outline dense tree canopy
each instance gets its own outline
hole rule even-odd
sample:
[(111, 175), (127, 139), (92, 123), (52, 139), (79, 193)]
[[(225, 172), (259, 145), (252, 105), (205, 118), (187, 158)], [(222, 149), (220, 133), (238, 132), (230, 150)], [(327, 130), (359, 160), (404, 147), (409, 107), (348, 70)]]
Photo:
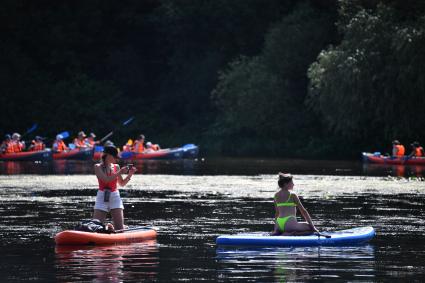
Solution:
[(0, 21), (0, 133), (23, 132), (35, 122), (40, 125), (35, 134), (51, 137), (65, 129), (75, 134), (80, 130), (93, 131), (102, 136), (131, 116), (136, 116), (135, 122), (115, 133), (114, 140), (118, 144), (141, 133), (164, 146), (173, 146), (189, 142), (198, 143), (206, 154), (323, 157), (354, 157), (362, 150), (384, 150), (391, 139), (397, 138), (407, 143), (415, 140), (424, 141), (425, 74), (421, 68), (425, 60), (425, 4), (415, 0), (369, 1), (333, 0), (323, 1), (267, 0), (192, 0), (58, 1), (22, 1), (6, 0), (2, 6)]

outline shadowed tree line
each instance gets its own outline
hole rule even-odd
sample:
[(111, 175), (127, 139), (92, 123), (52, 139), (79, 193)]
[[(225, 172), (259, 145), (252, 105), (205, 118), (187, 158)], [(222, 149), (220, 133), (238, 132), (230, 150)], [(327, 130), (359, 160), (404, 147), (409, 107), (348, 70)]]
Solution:
[(36, 134), (51, 137), (61, 131), (68, 130), (75, 134), (80, 130), (92, 131), (101, 137), (129, 117), (135, 116), (135, 122), (116, 132), (113, 139), (118, 144), (141, 133), (164, 146), (173, 146), (191, 142), (199, 144), (206, 154), (253, 156), (354, 157), (362, 150), (384, 150), (393, 138), (406, 142), (415, 140), (424, 141), (424, 89), (425, 5), (420, 1), (341, 1), (218, 0), (30, 1), (8, 1), (3, 2), (0, 20), (1, 37), (0, 52), (0, 133), (23, 132), (34, 123), (40, 123)]

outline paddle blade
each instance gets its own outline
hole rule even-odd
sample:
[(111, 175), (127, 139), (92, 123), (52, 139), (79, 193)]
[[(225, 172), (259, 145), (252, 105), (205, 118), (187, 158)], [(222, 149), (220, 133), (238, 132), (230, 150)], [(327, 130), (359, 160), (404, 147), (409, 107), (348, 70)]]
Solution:
[(131, 145), (129, 146), (133, 145), (133, 141), (134, 140), (130, 139), (127, 141), (127, 145)]
[(132, 157), (134, 153), (132, 152), (126, 151), (124, 151), (120, 153), (120, 157), (123, 159), (128, 159)]
[(75, 144), (71, 143), (69, 143), (68, 146), (71, 150), (76, 148)]
[(95, 152), (103, 152), (104, 148), (103, 146), (95, 146)]
[(122, 123), (123, 126), (125, 126), (130, 123), (134, 120), (134, 117), (132, 117)]
[(58, 134), (61, 135), (63, 138), (64, 139), (68, 138), (70, 135), (68, 131), (65, 131)]
[(37, 129), (38, 125), (36, 122), (30, 129), (29, 128), (25, 134), (28, 134), (32, 132)]

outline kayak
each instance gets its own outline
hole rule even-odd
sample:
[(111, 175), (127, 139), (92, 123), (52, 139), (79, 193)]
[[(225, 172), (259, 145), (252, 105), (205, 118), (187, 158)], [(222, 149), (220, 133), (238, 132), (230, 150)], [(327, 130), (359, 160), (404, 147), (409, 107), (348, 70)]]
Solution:
[(94, 151), (91, 147), (86, 149), (74, 149), (66, 151), (58, 152), (54, 152), (53, 155), (53, 159), (58, 160), (58, 159), (77, 160), (92, 160)]
[(199, 151), (199, 147), (193, 144), (187, 144), (182, 147), (183, 151), (183, 158), (196, 158), (198, 155)]
[(101, 157), (103, 153), (104, 147), (102, 146), (96, 146), (94, 147), (93, 160), (96, 161), (100, 161)]
[(356, 228), (331, 232), (321, 233), (330, 237), (328, 238), (324, 236), (313, 235), (301, 236), (271, 236), (265, 233), (248, 233), (232, 235), (227, 235), (219, 236), (216, 240), (216, 244), (221, 246), (225, 245), (232, 246), (321, 246), (344, 245), (358, 244), (366, 242), (373, 238), (375, 234), (373, 227), (359, 227), (361, 228)]
[(400, 165), (425, 165), (425, 157), (407, 157), (409, 156), (398, 157), (384, 156), (379, 153), (380, 152), (372, 153), (363, 152), (362, 155), (363, 161), (366, 162), (378, 164)]
[(0, 154), (0, 160), (3, 161), (47, 161), (52, 159), (52, 153), (48, 148), (47, 150), (37, 151), (31, 151), (14, 153), (10, 153)]
[(55, 237), (55, 241), (57, 245), (106, 245), (123, 243), (142, 242), (148, 240), (156, 239), (157, 233), (155, 230), (149, 227), (140, 227), (136, 228), (133, 228), (121, 233), (106, 234), (104, 233), (87, 232), (72, 230), (68, 230), (58, 233)]
[(167, 159), (179, 159), (183, 158), (183, 148), (179, 148), (161, 149), (157, 151), (139, 153), (127, 151), (124, 151), (120, 153), (120, 159), (125, 160), (135, 160), (152, 159), (156, 160)]

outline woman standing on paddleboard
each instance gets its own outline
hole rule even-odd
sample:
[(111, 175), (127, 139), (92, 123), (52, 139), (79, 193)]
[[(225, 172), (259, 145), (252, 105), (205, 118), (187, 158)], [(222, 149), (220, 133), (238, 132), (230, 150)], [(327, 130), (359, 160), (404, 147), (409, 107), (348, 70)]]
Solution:
[[(120, 169), (119, 165), (115, 163), (118, 156), (118, 150), (113, 146), (105, 146), (101, 160), (101, 163), (95, 164), (94, 167), (95, 173), (97, 177), (99, 185), (99, 189), (97, 193), (94, 211), (93, 218), (99, 220), (103, 223), (105, 221), (107, 213), (110, 212), (115, 230), (119, 230), (124, 229), (124, 212), (123, 214), (124, 207), (118, 189), (117, 185), (124, 186), (129, 182), (132, 176), (136, 171), (136, 167), (124, 167)], [(124, 179), (122, 174), (128, 174)]]
[[(293, 180), (293, 176), (290, 174), (279, 173), (278, 185), (280, 189), (275, 195), (274, 199), (276, 215), (275, 216), (275, 226), (272, 235), (307, 235), (318, 231), (315, 227), (307, 210), (304, 208), (297, 195), (291, 192), (294, 186)], [(301, 223), (297, 221), (296, 217), (297, 207), (306, 221)]]

